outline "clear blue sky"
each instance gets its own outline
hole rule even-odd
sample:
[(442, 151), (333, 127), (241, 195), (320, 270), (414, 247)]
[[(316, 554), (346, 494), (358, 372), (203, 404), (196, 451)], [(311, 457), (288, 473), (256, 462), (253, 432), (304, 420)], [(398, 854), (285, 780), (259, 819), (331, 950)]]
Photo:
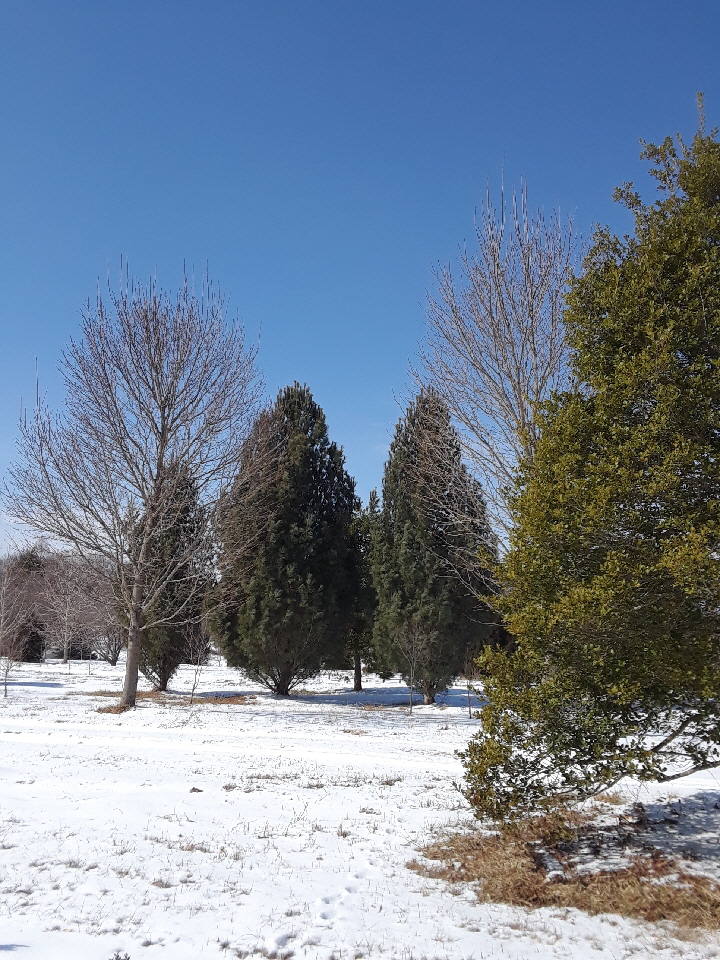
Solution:
[(117, 279), (121, 254), (141, 279), (156, 271), (161, 286), (176, 289), (185, 263), (199, 275), (208, 266), (253, 340), (261, 329), (260, 363), (271, 395), (292, 380), (306, 381), (327, 414), (331, 437), (343, 446), (362, 498), (381, 480), (385, 452), (408, 380), (407, 367), (423, 334), (426, 294), (433, 284), (433, 266), (453, 258), (463, 240), (472, 240), (474, 212), (486, 190), (527, 179), (531, 205), (571, 212), (585, 236), (598, 220), (624, 232), (629, 222), (611, 202), (612, 187), (625, 179), (648, 184), (637, 141), (695, 131), (697, 90), (705, 91), (709, 124), (720, 123), (720, 3), (697, 0), (562, 0), (194, 0), (1, 0), (0, 5), (0, 363), (0, 471), (12, 456), (20, 398), (33, 398), (35, 357), (39, 358), (41, 388), (55, 408), (62, 402), (57, 365), (63, 346), (78, 330), (80, 307), (109, 276)]

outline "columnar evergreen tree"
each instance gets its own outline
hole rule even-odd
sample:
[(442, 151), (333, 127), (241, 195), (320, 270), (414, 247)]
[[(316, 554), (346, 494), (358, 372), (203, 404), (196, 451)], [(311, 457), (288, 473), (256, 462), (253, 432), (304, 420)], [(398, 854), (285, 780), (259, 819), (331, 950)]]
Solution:
[[(457, 557), (467, 552), (494, 551), (494, 541), (487, 521), (466, 526), (457, 517), (484, 511), (481, 490), (462, 464), (460, 443), (445, 406), (434, 392), (424, 389), (411, 404), (397, 426), (384, 472), (382, 509), (375, 527), (373, 541), (373, 575), (378, 596), (375, 641), (379, 656), (386, 666), (400, 671), (412, 688), (420, 689), (426, 703), (433, 703), (437, 693), (443, 691), (463, 667), (469, 646), (478, 647), (492, 637), (496, 628), (494, 615), (476, 598), (484, 586), (478, 581), (475, 591), (454, 573)], [(470, 542), (482, 525), (485, 535)], [(427, 442), (429, 429), (435, 434), (432, 444)], [(458, 514), (458, 503), (465, 503)]]
[[(245, 446), (243, 469), (221, 515), (220, 538), (224, 546), (219, 589), (223, 611), (216, 621), (229, 662), (280, 695), (288, 695), (293, 687), (318, 673), (327, 661), (339, 657), (351, 600), (349, 588), (349, 531), (355, 505), (354, 483), (345, 470), (342, 450), (329, 440), (325, 417), (307, 387), (296, 383), (281, 390), (273, 407), (259, 416)], [(238, 550), (236, 545), (253, 544), (252, 551)]]
[(532, 468), (524, 473), (514, 508), (516, 528), (501, 574), (506, 588), (500, 603), (519, 648), (512, 658), (490, 657), (482, 728), (465, 753), (468, 796), (480, 813), (500, 818), (598, 792), (626, 774), (663, 781), (720, 765), (720, 213), (720, 148), (714, 131), (707, 135), (702, 126), (690, 145), (670, 140), (643, 148), (663, 195), (653, 206), (644, 205), (628, 184), (617, 195), (635, 215), (634, 234), (621, 240), (600, 229), (570, 296), (565, 317), (573, 350), (577, 388), (558, 397), (547, 408)]
[(354, 692), (362, 691), (362, 665), (372, 668), (377, 668), (373, 638), (374, 623), (377, 606), (377, 596), (372, 577), (371, 562), (371, 522), (377, 510), (377, 494), (372, 490), (369, 505), (363, 509), (357, 509), (349, 532), (350, 540), (348, 548), (348, 573), (349, 613), (347, 621), (344, 659), (352, 663), (354, 674)]
[(147, 619), (150, 624), (144, 631), (140, 659), (140, 671), (153, 683), (155, 690), (164, 691), (180, 664), (196, 658), (199, 645), (206, 635), (203, 620), (203, 607), (206, 594), (213, 582), (209, 541), (204, 551), (192, 551), (187, 548), (200, 540), (200, 532), (206, 524), (205, 512), (199, 501), (197, 485), (186, 465), (179, 464), (173, 469), (167, 495), (174, 501), (163, 511), (163, 520), (154, 533), (149, 554), (149, 566), (173, 567), (173, 573), (162, 595), (148, 608)]

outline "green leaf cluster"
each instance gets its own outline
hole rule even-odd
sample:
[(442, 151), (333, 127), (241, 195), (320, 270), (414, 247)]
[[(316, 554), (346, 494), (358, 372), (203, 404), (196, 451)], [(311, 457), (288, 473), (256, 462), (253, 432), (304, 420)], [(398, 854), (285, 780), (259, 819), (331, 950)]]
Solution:
[(488, 705), (482, 712), (482, 727), (464, 754), (467, 795), (479, 813), (501, 818), (595, 793), (625, 775), (664, 780), (720, 764), (720, 208), (720, 143), (702, 125), (691, 143), (671, 139), (643, 147), (661, 194), (653, 205), (644, 205), (630, 183), (616, 193), (634, 214), (634, 233), (622, 239), (600, 229), (568, 296), (565, 321), (572, 350), (575, 387), (549, 402), (541, 419), (541, 436), (533, 462), (523, 465), (514, 506), (515, 530), (499, 574), (505, 589), (497, 604), (519, 646), (514, 657), (486, 656)]

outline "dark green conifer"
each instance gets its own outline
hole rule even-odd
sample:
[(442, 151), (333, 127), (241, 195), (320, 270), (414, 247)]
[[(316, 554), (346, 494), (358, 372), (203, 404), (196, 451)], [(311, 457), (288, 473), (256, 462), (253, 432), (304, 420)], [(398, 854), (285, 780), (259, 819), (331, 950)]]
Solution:
[(378, 670), (373, 642), (374, 623), (377, 606), (377, 596), (372, 578), (371, 561), (371, 527), (372, 519), (377, 510), (377, 492), (372, 490), (368, 507), (363, 509), (357, 508), (349, 533), (348, 556), (348, 575), (349, 611), (347, 620), (344, 661), (352, 664), (354, 676), (354, 692), (362, 691), (362, 667), (373, 670)]
[[(495, 619), (477, 596), (488, 588), (478, 577), (479, 563), (469, 573), (465, 558), (494, 552), (494, 540), (487, 523), (481, 489), (462, 464), (460, 443), (445, 406), (433, 392), (424, 389), (413, 402), (397, 426), (384, 472), (382, 509), (373, 528), (373, 575), (379, 601), (374, 636), (379, 660), (388, 669), (399, 670), (412, 688), (422, 691), (425, 703), (431, 703), (463, 669), (469, 647), (478, 648), (494, 634)], [(460, 576), (461, 567), (469, 576)]]
[(296, 383), (281, 390), (273, 407), (260, 416), (245, 447), (244, 468), (222, 511), (220, 538), (224, 545), (219, 593), (223, 610), (216, 620), (229, 663), (238, 667), (276, 693), (285, 696), (301, 682), (317, 674), (328, 661), (337, 660), (343, 645), (350, 605), (350, 527), (355, 506), (354, 483), (345, 470), (342, 449), (329, 440), (325, 417), (307, 387)]
[(148, 606), (140, 658), (140, 670), (152, 683), (156, 690), (164, 691), (181, 663), (202, 661), (207, 655), (209, 644), (203, 621), (203, 605), (212, 581), (211, 557), (209, 551), (199, 552), (195, 549), (199, 532), (205, 523), (195, 481), (184, 466), (180, 465), (171, 473), (166, 485), (166, 496), (173, 506), (163, 513), (163, 522), (156, 530), (152, 539), (152, 555), (149, 562), (151, 580), (153, 567), (172, 571), (162, 593)]

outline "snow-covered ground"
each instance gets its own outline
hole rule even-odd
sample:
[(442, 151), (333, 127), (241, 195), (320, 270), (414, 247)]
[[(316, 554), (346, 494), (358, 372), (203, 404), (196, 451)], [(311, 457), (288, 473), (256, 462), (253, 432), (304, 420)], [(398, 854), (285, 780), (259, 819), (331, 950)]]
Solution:
[[(118, 716), (96, 711), (113, 700), (92, 693), (121, 690), (122, 666), (53, 663), (23, 666), (12, 675), (7, 700), (0, 700), (0, 951), (27, 960), (109, 960), (117, 952), (134, 960), (258, 957), (413, 960), (424, 958), (529, 960), (533, 958), (720, 958), (720, 939), (710, 935), (676, 941), (666, 929), (611, 916), (591, 917), (574, 910), (528, 910), (478, 903), (471, 891), (458, 892), (409, 870), (406, 864), (437, 831), (467, 825), (471, 814), (453, 783), (462, 777), (456, 750), (464, 746), (478, 721), (469, 718), (465, 690), (457, 687), (436, 705), (407, 711), (408, 691), (401, 683), (368, 677), (363, 694), (353, 694), (349, 675), (326, 674), (290, 700), (275, 698), (219, 664), (205, 669), (200, 680), (201, 701), (191, 707), (176, 693), (190, 689), (192, 670), (184, 667), (172, 685), (173, 697), (142, 700), (136, 710)], [(699, 845), (706, 868), (717, 869), (720, 858), (718, 836), (720, 777), (710, 774), (674, 783), (672, 794), (698, 816), (685, 818), (684, 846)], [(670, 798), (667, 790), (640, 790), (627, 786), (627, 799), (659, 804)], [(225, 702), (208, 694), (245, 696)], [(669, 807), (668, 836), (677, 830)]]

